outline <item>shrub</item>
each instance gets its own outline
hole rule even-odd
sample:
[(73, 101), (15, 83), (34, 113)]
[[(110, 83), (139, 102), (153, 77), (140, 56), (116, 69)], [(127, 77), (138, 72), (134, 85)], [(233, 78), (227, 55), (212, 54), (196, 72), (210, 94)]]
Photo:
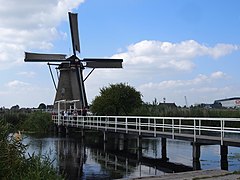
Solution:
[(34, 155), (26, 157), (26, 150), (27, 146), (18, 141), (14, 139), (13, 135), (9, 135), (12, 129), (12, 127), (4, 121), (5, 120), (0, 119), (0, 156), (0, 179), (21, 179), (19, 180), (26, 179), (63, 179), (63, 177), (57, 174), (57, 171), (53, 167), (51, 162), (48, 157), (38, 156)]
[(45, 112), (39, 111), (34, 112), (30, 113), (28, 117), (19, 128), (23, 129), (27, 131), (42, 132), (47, 132), (49, 128), (52, 123), (51, 118), (51, 114)]

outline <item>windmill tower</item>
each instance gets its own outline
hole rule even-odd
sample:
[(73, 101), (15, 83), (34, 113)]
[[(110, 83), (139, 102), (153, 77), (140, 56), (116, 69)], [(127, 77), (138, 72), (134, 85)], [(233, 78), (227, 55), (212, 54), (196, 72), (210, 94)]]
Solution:
[[(55, 98), (54, 103), (61, 100), (74, 101), (79, 101), (76, 105), (76, 109), (82, 109), (88, 106), (87, 98), (85, 88), (84, 82), (86, 78), (83, 78), (83, 70), (86, 68), (92, 68), (92, 72), (91, 70), (87, 77), (92, 73), (95, 68), (122, 68), (122, 64), (123, 60), (121, 59), (114, 59), (92, 58), (85, 58), (81, 59), (76, 56), (76, 51), (80, 53), (80, 48), (78, 28), (78, 23), (77, 14), (69, 12), (68, 14), (69, 16), (70, 27), (72, 44), (73, 55), (67, 58), (65, 54), (45, 54), (25, 52), (25, 57), (24, 62), (48, 62), (49, 65), (57, 65), (57, 68), (60, 72), (59, 80), (57, 85)], [(56, 104), (55, 107), (56, 110)]]

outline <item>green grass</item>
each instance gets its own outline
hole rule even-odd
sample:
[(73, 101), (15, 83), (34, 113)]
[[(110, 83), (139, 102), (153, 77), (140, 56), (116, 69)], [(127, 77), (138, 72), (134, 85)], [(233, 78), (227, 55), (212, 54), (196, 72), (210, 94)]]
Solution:
[(9, 135), (13, 129), (9, 124), (4, 121), (5, 120), (0, 119), (0, 157), (0, 179), (5, 180), (10, 180), (14, 179), (23, 180), (27, 180), (31, 179), (38, 180), (47, 180), (64, 179), (63, 175), (58, 175), (57, 171), (53, 166), (51, 161), (50, 161), (49, 157), (45, 156), (36, 155), (26, 156), (26, 150), (27, 146), (20, 141), (16, 141), (13, 136), (9, 136)]

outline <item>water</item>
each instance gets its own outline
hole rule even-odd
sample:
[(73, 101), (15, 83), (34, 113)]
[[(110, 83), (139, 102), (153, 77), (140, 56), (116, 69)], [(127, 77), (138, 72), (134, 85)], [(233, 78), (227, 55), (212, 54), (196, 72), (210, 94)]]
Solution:
[[(139, 153), (137, 146), (137, 140), (131, 137), (128, 142), (128, 152), (124, 151), (124, 140), (118, 137), (116, 138), (113, 134), (108, 137), (108, 141), (104, 145), (102, 134), (91, 131), (86, 133), (84, 139), (78, 134), (66, 136), (50, 135), (38, 136), (26, 135), (23, 142), (29, 145), (27, 153), (31, 154), (34, 153), (48, 156), (53, 160), (53, 164), (60, 173), (65, 173), (68, 179), (113, 179), (133, 177), (139, 177), (157, 175), (163, 175), (167, 172), (177, 172), (186, 170), (193, 167), (192, 154), (192, 147), (190, 142), (173, 140), (167, 139), (167, 156), (170, 162), (174, 164), (163, 163), (160, 159), (162, 155), (161, 148), (161, 138), (152, 139), (152, 138), (142, 140), (142, 154)], [(205, 146), (201, 146), (200, 169), (221, 169), (220, 154), (220, 146), (218, 145)], [(240, 171), (240, 152), (238, 147), (228, 147), (228, 171)], [(172, 170), (171, 168), (176, 167), (176, 169)], [(180, 163), (184, 166), (179, 166)]]

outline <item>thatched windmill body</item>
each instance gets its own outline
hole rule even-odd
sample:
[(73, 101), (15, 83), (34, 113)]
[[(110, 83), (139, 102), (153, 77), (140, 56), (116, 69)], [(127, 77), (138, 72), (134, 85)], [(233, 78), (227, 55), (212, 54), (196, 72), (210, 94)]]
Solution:
[[(56, 93), (54, 102), (63, 100), (72, 101), (77, 101), (76, 108), (82, 109), (88, 106), (87, 98), (85, 89), (84, 82), (88, 76), (92, 73), (95, 68), (122, 68), (122, 64), (123, 60), (121, 59), (114, 59), (92, 58), (85, 58), (81, 59), (76, 56), (76, 51), (80, 53), (80, 48), (78, 28), (78, 23), (77, 14), (69, 12), (69, 18), (71, 34), (73, 55), (67, 58), (65, 54), (47, 54), (33, 53), (25, 52), (25, 57), (24, 62), (48, 62), (48, 65), (57, 65), (57, 68), (60, 72), (58, 84), (57, 87), (54, 80), (56, 91)], [(86, 68), (92, 68), (92, 69), (85, 79), (83, 76), (83, 70)], [(51, 71), (52, 78), (54, 79)]]

